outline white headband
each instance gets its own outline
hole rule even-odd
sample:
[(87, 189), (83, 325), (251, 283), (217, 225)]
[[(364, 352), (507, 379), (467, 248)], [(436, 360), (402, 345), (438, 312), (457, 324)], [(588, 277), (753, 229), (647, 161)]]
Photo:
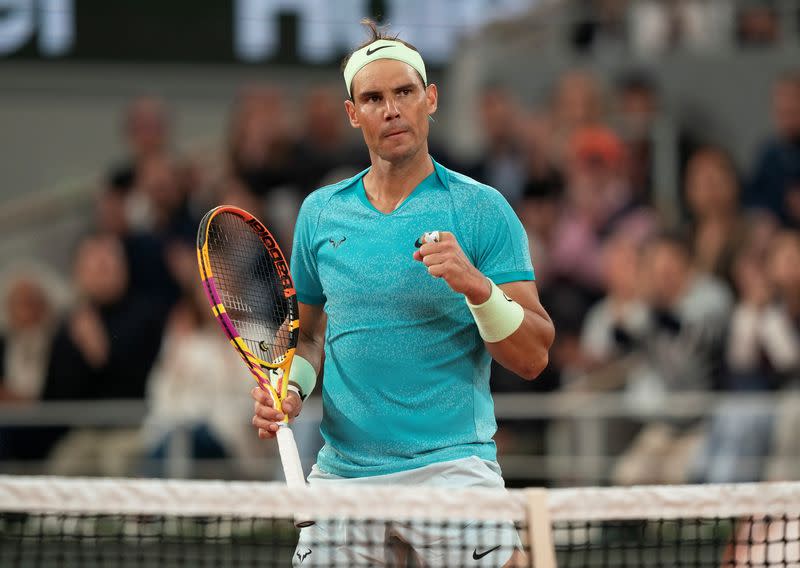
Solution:
[(391, 59), (401, 61), (409, 65), (418, 72), (423, 79), (423, 83), (427, 86), (427, 80), (425, 66), (421, 56), (418, 52), (408, 47), (399, 41), (382, 39), (374, 42), (354, 52), (350, 57), (344, 70), (344, 78), (349, 96), (352, 96), (351, 86), (353, 78), (363, 67), (372, 62), (381, 59)]

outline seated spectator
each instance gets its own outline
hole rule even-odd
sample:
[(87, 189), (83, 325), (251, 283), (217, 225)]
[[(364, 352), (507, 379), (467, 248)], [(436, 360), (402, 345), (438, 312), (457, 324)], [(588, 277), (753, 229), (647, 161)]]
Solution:
[[(3, 292), (7, 322), (0, 339), (0, 402), (23, 404), (40, 400), (44, 386), (47, 362), (49, 357), (59, 304), (54, 287), (58, 278), (41, 268), (30, 266), (14, 268), (6, 279)], [(4, 426), (0, 428), (0, 460), (42, 459), (49, 448), (44, 430), (24, 427)]]
[(260, 446), (249, 433), (248, 412), (250, 405), (249, 391), (255, 383), (214, 320), (201, 286), (197, 284), (190, 289), (171, 313), (160, 354), (148, 378), (147, 397), (149, 410), (142, 429), (145, 457), (144, 474), (160, 476), (169, 475), (170, 446), (180, 441), (179, 436), (186, 435), (188, 458), (204, 460), (238, 460), (239, 468), (222, 467), (217, 463), (204, 470), (196, 463), (193, 475), (211, 474), (217, 477), (239, 476), (257, 454)]
[(739, 186), (736, 172), (731, 159), (723, 150), (715, 147), (704, 147), (695, 152), (688, 164), (684, 189), (690, 216), (689, 236), (693, 245), (695, 267), (699, 272), (712, 275), (732, 284), (732, 261), (747, 231), (744, 218), (740, 215), (739, 204)]
[[(158, 351), (165, 318), (162, 305), (129, 291), (129, 279), (123, 246), (114, 236), (91, 236), (80, 242), (74, 262), (74, 284), (77, 300), (74, 307), (56, 331), (48, 366), (43, 395), (44, 400), (81, 400), (140, 399), (144, 397), (146, 380)], [(55, 447), (50, 468), (53, 473), (68, 474), (80, 473), (89, 474), (121, 475), (127, 473), (128, 461), (138, 445), (135, 432), (104, 429), (74, 430)]]
[(240, 181), (242, 187), (258, 198), (259, 208), (250, 212), (263, 220), (282, 242), (291, 242), (295, 219), (302, 199), (305, 195), (303, 165), (299, 160), (297, 134), (292, 128), (284, 93), (275, 87), (251, 86), (244, 89), (237, 100), (229, 123), (227, 149), (228, 175)]
[(756, 164), (743, 196), (743, 204), (749, 208), (766, 209), (788, 226), (796, 228), (800, 227), (800, 72), (794, 71), (780, 76), (774, 84), (772, 92), (772, 112), (775, 129), (773, 136), (762, 145)]
[[(656, 195), (655, 179), (661, 172), (656, 171), (656, 157), (659, 152), (677, 150), (681, 178), (685, 172), (687, 163), (697, 145), (697, 137), (688, 126), (667, 107), (654, 76), (643, 70), (631, 70), (624, 73), (617, 82), (615, 94), (615, 109), (614, 124), (625, 146), (627, 159), (626, 168), (628, 179), (636, 201), (640, 203), (660, 208), (673, 207), (679, 204), (660, 202)], [(664, 135), (664, 125), (668, 125), (667, 132), (672, 131), (672, 137)], [(662, 134), (658, 133), (660, 127)]]
[(624, 230), (634, 235), (644, 235), (652, 229), (653, 222), (652, 215), (632, 201), (632, 196), (624, 171), (624, 149), (618, 137), (609, 129), (602, 127), (594, 127), (578, 130), (571, 141), (571, 157), (566, 177), (564, 206), (557, 224), (550, 253), (551, 269), (554, 275), (576, 286), (589, 295), (597, 295), (602, 289), (600, 253), (603, 241), (608, 234), (617, 230)]
[[(735, 263), (735, 280), (739, 298), (733, 313), (726, 351), (727, 372), (722, 387), (728, 391), (771, 391), (785, 388), (797, 378), (800, 370), (800, 267), (800, 234), (786, 232), (778, 235), (767, 258), (756, 254), (749, 248), (742, 251)], [(778, 431), (796, 431), (795, 411), (780, 416), (780, 422), (775, 421), (775, 408), (769, 403), (732, 401), (715, 409), (706, 446), (696, 466), (695, 481), (732, 482), (757, 481), (764, 478), (767, 459), (773, 444), (773, 432), (777, 425)]]
[[(776, 290), (775, 301), (782, 310), (782, 324), (777, 317), (764, 333), (773, 336), (773, 342), (782, 346), (782, 365), (776, 369), (779, 375), (780, 384), (783, 394), (782, 401), (777, 411), (773, 444), (773, 459), (767, 464), (765, 477), (771, 480), (796, 479), (798, 474), (797, 458), (800, 454), (800, 440), (796, 434), (800, 429), (797, 408), (800, 383), (800, 322), (800, 231), (793, 230), (780, 233), (774, 240), (772, 253), (768, 257), (769, 263), (768, 270)], [(777, 360), (778, 350), (776, 345), (775, 356)]]
[(23, 268), (14, 271), (8, 278), (4, 286), (6, 325), (0, 340), (0, 400), (9, 401), (31, 401), (39, 399), (43, 390), (47, 360), (50, 352), (50, 346), (57, 314), (57, 308), (52, 293), (47, 290), (45, 279), (54, 277), (34, 268)]
[[(637, 344), (645, 363), (637, 373), (631, 375), (627, 386), (630, 403), (640, 408), (657, 407), (664, 393), (692, 390), (706, 391), (719, 386), (721, 352), (732, 299), (728, 287), (713, 278), (693, 271), (690, 248), (681, 237), (668, 233), (663, 233), (650, 239), (642, 250), (642, 276), (643, 296), (649, 309), (648, 328)], [(619, 460), (612, 475), (614, 482), (621, 485), (686, 482), (690, 467), (702, 439), (702, 431), (695, 420), (668, 420), (646, 424), (631, 446)], [(636, 338), (630, 337), (628, 341), (635, 345)]]
[[(639, 261), (639, 243), (629, 235), (616, 233), (604, 245), (602, 259), (603, 273), (606, 295), (589, 310), (584, 321), (581, 336), (581, 360), (580, 371), (589, 373), (591, 383), (573, 386), (595, 389), (616, 389), (625, 385), (627, 372), (615, 365), (637, 349), (648, 328), (649, 312), (641, 294)], [(617, 371), (612, 374), (598, 372), (613, 365)]]
[(165, 158), (158, 156), (141, 162), (136, 184), (125, 195), (115, 191), (102, 192), (98, 197), (96, 213), (96, 223), (99, 231), (118, 237), (124, 246), (130, 289), (138, 295), (147, 295), (151, 300), (162, 305), (161, 309), (168, 310), (180, 295), (180, 288), (175, 276), (169, 268), (169, 257), (173, 248), (188, 245), (194, 246), (198, 221), (188, 207), (188, 189), (181, 184), (180, 170), (177, 165)]
[(155, 96), (142, 96), (133, 100), (125, 110), (122, 128), (124, 141), (128, 155), (123, 161), (109, 172), (107, 183), (110, 190), (125, 194), (136, 185), (140, 165), (149, 159), (155, 157), (163, 157), (168, 153), (170, 140), (170, 121), (167, 109), (163, 101)]

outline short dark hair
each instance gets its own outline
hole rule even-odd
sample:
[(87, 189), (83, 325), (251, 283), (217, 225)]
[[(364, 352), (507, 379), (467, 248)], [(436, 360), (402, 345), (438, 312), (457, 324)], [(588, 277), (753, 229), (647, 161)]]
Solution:
[[(344, 58), (341, 63), (340, 70), (344, 71), (350, 59), (355, 52), (379, 40), (388, 40), (398, 42), (419, 53), (419, 50), (413, 45), (399, 38), (397, 34), (393, 35), (386, 32), (387, 25), (382, 28), (373, 20), (368, 18), (364, 18), (359, 22), (367, 28), (370, 37), (364, 42), (357, 47), (346, 56)], [(423, 85), (426, 86), (425, 80), (418, 74)]]

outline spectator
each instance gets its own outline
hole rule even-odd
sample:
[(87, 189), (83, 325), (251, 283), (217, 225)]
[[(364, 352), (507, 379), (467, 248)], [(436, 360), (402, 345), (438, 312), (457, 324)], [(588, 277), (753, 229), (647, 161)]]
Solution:
[(258, 198), (259, 209), (251, 212), (264, 220), (282, 242), (290, 242), (296, 216), (304, 193), (301, 170), (304, 165), (300, 163), (296, 135), (291, 128), (284, 95), (278, 88), (253, 86), (245, 89), (238, 98), (229, 126), (228, 147), (228, 159), (230, 175), (240, 181), (242, 186)]
[(737, 175), (731, 159), (722, 149), (714, 147), (706, 147), (698, 150), (689, 161), (685, 181), (685, 194), (691, 220), (689, 232), (694, 251), (695, 267), (699, 272), (712, 275), (732, 284), (732, 262), (746, 232), (745, 222), (739, 211), (739, 187)]
[(520, 137), (522, 145), (526, 178), (522, 190), (523, 200), (545, 198), (550, 197), (561, 198), (563, 187), (562, 175), (548, 151), (549, 137), (553, 127), (553, 122), (550, 116), (545, 112), (537, 110), (521, 118)]
[(772, 113), (776, 133), (762, 145), (756, 165), (744, 195), (744, 203), (746, 207), (766, 209), (775, 215), (788, 226), (800, 227), (800, 71), (794, 71), (780, 76), (774, 84), (772, 92)]
[(549, 117), (543, 112), (533, 112), (525, 118), (522, 127), (522, 136), (526, 179), (523, 185), (522, 200), (517, 206), (517, 212), (528, 234), (531, 256), (536, 264), (536, 281), (540, 294), (547, 294), (547, 290), (552, 281), (549, 258), (563, 197), (563, 180), (560, 173), (551, 161), (548, 152), (548, 139), (551, 126)]
[(368, 165), (368, 154), (353, 143), (349, 136), (349, 125), (343, 112), (341, 88), (327, 87), (317, 87), (310, 90), (304, 102), (302, 122), (304, 127), (298, 150), (298, 162), (303, 165), (300, 169), (302, 192), (306, 194), (320, 187), (331, 172), (340, 168), (349, 168), (359, 171)]
[(9, 277), (4, 289), (5, 311), (7, 318), (6, 328), (0, 339), (0, 400), (9, 401), (32, 401), (40, 398), (44, 384), (46, 362), (49, 356), (51, 340), (56, 319), (57, 309), (52, 293), (47, 292), (45, 277), (51, 281), (53, 277), (39, 269), (30, 267), (16, 270)]
[(763, 335), (771, 335), (773, 343), (783, 344), (781, 366), (777, 368), (784, 395), (776, 413), (775, 436), (773, 444), (773, 459), (768, 463), (766, 477), (773, 480), (795, 479), (798, 472), (796, 459), (800, 452), (800, 442), (797, 435), (800, 424), (797, 411), (798, 396), (797, 392), (800, 385), (800, 287), (800, 232), (794, 230), (780, 233), (774, 240), (772, 252), (769, 256), (769, 272), (776, 289), (776, 299), (778, 306), (782, 307), (782, 324), (778, 318)]
[(90, 236), (80, 243), (74, 262), (74, 279), (78, 302), (57, 332), (44, 393), (46, 398), (142, 398), (145, 380), (154, 359), (160, 339), (160, 329), (165, 317), (146, 307), (151, 305), (148, 299), (128, 292), (129, 277), (123, 249), (116, 238), (108, 236)]
[(251, 86), (246, 88), (237, 99), (229, 125), (228, 154), (230, 169), (233, 175), (241, 179), (249, 190), (256, 195), (263, 198), (278, 188), (286, 188), (295, 192), (299, 191), (299, 180), (296, 143), (292, 132), (284, 95), (281, 91), (274, 87)]
[[(74, 262), (74, 283), (78, 300), (55, 334), (43, 395), (44, 400), (71, 400), (140, 399), (144, 397), (146, 379), (158, 351), (164, 322), (163, 307), (149, 299), (129, 292), (129, 279), (123, 246), (114, 236), (90, 236), (80, 243)], [(131, 453), (137, 446), (135, 432), (99, 429), (72, 431), (54, 450), (51, 466), (53, 473), (86, 473), (123, 474)]]
[(629, 73), (619, 82), (616, 93), (618, 129), (625, 144), (628, 158), (628, 170), (629, 182), (633, 191), (640, 195), (642, 201), (652, 204), (653, 158), (653, 136), (656, 123), (661, 111), (659, 97), (652, 79), (643, 73)]
[(606, 112), (604, 97), (601, 87), (596, 77), (586, 70), (572, 70), (561, 75), (555, 88), (551, 102), (552, 125), (549, 140), (548, 154), (550, 161), (559, 171), (564, 172), (570, 157), (570, 145), (576, 131), (584, 127), (603, 125)]
[[(47, 361), (49, 357), (59, 303), (52, 288), (58, 280), (54, 275), (38, 267), (29, 266), (14, 269), (6, 280), (3, 294), (7, 321), (6, 328), (0, 338), (0, 401), (21, 404), (40, 400), (44, 386)], [(42, 459), (49, 448), (48, 430), (9, 426), (0, 427), (0, 459)]]
[(163, 157), (152, 157), (141, 164), (137, 185), (124, 195), (117, 192), (104, 192), (99, 195), (96, 212), (97, 226), (100, 231), (118, 237), (124, 246), (130, 290), (137, 295), (148, 295), (152, 302), (160, 304), (162, 309), (168, 310), (180, 296), (180, 286), (176, 276), (171, 269), (169, 257), (173, 254), (175, 248), (194, 246), (197, 222), (188, 205), (188, 189), (182, 185), (180, 170), (174, 163)]
[[(669, 115), (654, 77), (642, 70), (632, 70), (623, 74), (617, 83), (615, 126), (626, 147), (628, 180), (636, 201), (650, 206), (663, 207), (664, 203), (656, 202), (656, 172), (655, 156), (664, 146), (675, 144), (674, 148), (666, 148), (670, 152), (677, 150), (680, 173), (684, 174), (688, 160), (697, 146), (696, 138), (677, 117)], [(667, 137), (664, 133), (671, 133), (672, 137)]]
[[(641, 296), (639, 258), (639, 243), (628, 234), (616, 233), (604, 244), (602, 258), (603, 279), (606, 291), (605, 297), (590, 309), (584, 321), (581, 337), (582, 358), (581, 370), (591, 372), (604, 368), (619, 362), (639, 345), (648, 328), (649, 312)], [(622, 381), (617, 384), (598, 384), (596, 380), (585, 386), (595, 389), (614, 389), (624, 386), (625, 380), (623, 372)], [(596, 378), (600, 381), (601, 375), (596, 373)]]
[(481, 93), (479, 112), (480, 121), (485, 138), (485, 146), (481, 152), (481, 158), (467, 170), (468, 175), (499, 190), (512, 205), (516, 205), (522, 196), (525, 173), (524, 161), (520, 136), (520, 126), (521, 112), (517, 102), (507, 88), (499, 86), (490, 86)]
[(612, 233), (627, 233), (633, 238), (639, 238), (652, 230), (653, 218), (648, 212), (632, 203), (624, 172), (624, 150), (620, 140), (612, 131), (603, 127), (586, 127), (576, 131), (571, 141), (564, 202), (552, 233), (548, 268), (553, 282), (542, 297), (552, 306), (551, 315), (559, 333), (552, 351), (552, 361), (563, 373), (562, 381), (568, 381), (571, 372), (582, 367), (581, 333), (586, 309), (603, 296), (602, 250), (605, 239)]
[(168, 111), (163, 100), (153, 96), (143, 96), (135, 99), (130, 103), (125, 111), (123, 122), (123, 136), (128, 155), (121, 164), (113, 168), (109, 173), (107, 183), (109, 189), (124, 194), (131, 190), (136, 184), (140, 165), (149, 159), (155, 157), (162, 157), (166, 155), (170, 141), (170, 121)]
[[(648, 329), (638, 345), (644, 358), (644, 365), (636, 375), (632, 375), (628, 388), (631, 402), (638, 407), (656, 404), (662, 393), (692, 390), (708, 390), (719, 386), (721, 353), (728, 315), (732, 302), (730, 291), (714, 278), (693, 272), (689, 247), (681, 237), (666, 232), (651, 238), (642, 250), (642, 284), (649, 311)], [(691, 464), (702, 439), (695, 420), (675, 420), (647, 423), (617, 464), (612, 475), (615, 483), (626, 485), (648, 483), (669, 483), (684, 482), (689, 477)]]
[(556, 276), (576, 286), (586, 294), (595, 295), (602, 291), (600, 252), (604, 238), (615, 230), (624, 230), (641, 235), (648, 232), (652, 224), (649, 214), (634, 203), (624, 172), (624, 148), (618, 137), (609, 129), (602, 127), (587, 127), (576, 132), (571, 142), (571, 158), (566, 176), (566, 184), (564, 208), (555, 231), (551, 253), (551, 269)]
[[(800, 367), (800, 252), (800, 235), (785, 231), (774, 239), (772, 249), (767, 259), (748, 248), (737, 257), (735, 275), (739, 300), (734, 310), (726, 351), (727, 375), (723, 387), (730, 391), (766, 391), (784, 388), (796, 377)], [(764, 478), (764, 471), (773, 441), (775, 407), (768, 403), (731, 401), (718, 407), (712, 417), (709, 438), (697, 465), (696, 480), (714, 482), (757, 481)], [(779, 416), (778, 431), (796, 431), (795, 410)]]
[[(196, 283), (171, 312), (159, 358), (148, 378), (147, 393), (149, 411), (142, 429), (146, 460), (145, 473), (160, 476), (170, 474), (165, 462), (170, 452), (170, 446), (182, 432), (188, 437), (190, 458), (205, 460), (239, 459), (242, 467), (249, 465), (246, 459), (258, 454), (258, 446), (250, 443), (253, 439), (246, 435), (250, 428), (245, 415), (250, 406), (249, 392), (252, 387), (252, 379), (220, 331), (212, 316), (201, 287)], [(243, 468), (231, 470), (218, 467), (206, 471), (216, 477), (226, 477), (243, 473)]]

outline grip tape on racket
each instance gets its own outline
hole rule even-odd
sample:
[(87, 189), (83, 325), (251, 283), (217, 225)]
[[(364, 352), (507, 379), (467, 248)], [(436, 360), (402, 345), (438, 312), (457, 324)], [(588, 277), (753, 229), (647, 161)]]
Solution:
[[(306, 484), (298, 451), (292, 430), (286, 424), (281, 424), (276, 434), (280, 457), (287, 484), (290, 488), (306, 487)], [(312, 519), (303, 517), (295, 517), (294, 523), (297, 528), (304, 528), (316, 524)]]
[(305, 480), (298, 451), (292, 430), (288, 426), (281, 424), (276, 434), (281, 462), (288, 487), (305, 487)]

